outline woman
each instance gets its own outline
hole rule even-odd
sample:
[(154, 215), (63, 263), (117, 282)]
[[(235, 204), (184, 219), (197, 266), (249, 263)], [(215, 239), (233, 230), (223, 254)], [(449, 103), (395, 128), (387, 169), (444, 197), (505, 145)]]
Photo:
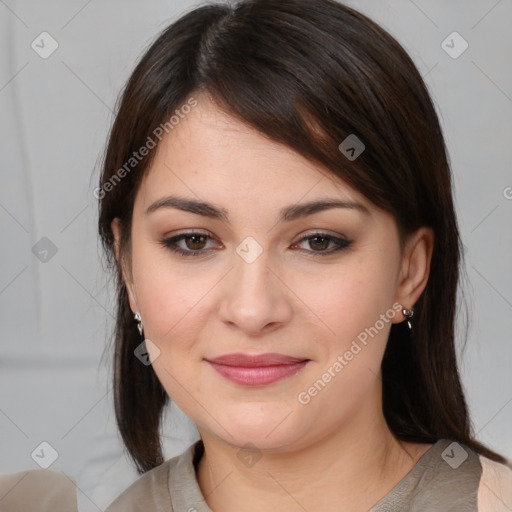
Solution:
[[(422, 510), (511, 510), (511, 463), (473, 438), (454, 348), (454, 320), (461, 246), (453, 204), (449, 163), (439, 122), (425, 85), (407, 53), (388, 33), (357, 11), (331, 0), (249, 0), (232, 5), (210, 5), (195, 9), (167, 28), (146, 52), (127, 83), (110, 136), (98, 190), (100, 236), (116, 278), (118, 297), (114, 375), (116, 417), (123, 440), (142, 477), (112, 503), (107, 511), (343, 510), (347, 511)], [(181, 455), (164, 462), (159, 437), (160, 418), (169, 397), (196, 423), (201, 439)]]

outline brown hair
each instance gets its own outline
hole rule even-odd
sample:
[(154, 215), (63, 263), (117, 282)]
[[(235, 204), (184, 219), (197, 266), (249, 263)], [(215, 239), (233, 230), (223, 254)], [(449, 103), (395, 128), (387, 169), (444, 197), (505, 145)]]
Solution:
[[(162, 412), (169, 398), (151, 367), (140, 364), (133, 351), (142, 342), (134, 322), (120, 264), (115, 258), (111, 221), (118, 216), (121, 222), (121, 255), (130, 266), (131, 222), (135, 193), (156, 151), (151, 151), (128, 169), (125, 164), (190, 97), (206, 91), (221, 109), (255, 129), (325, 167), (383, 209), (394, 215), (402, 237), (425, 225), (434, 229), (435, 241), (428, 284), (415, 306), (413, 340), (404, 324), (393, 324), (382, 363), (383, 409), (388, 426), (397, 438), (411, 442), (432, 443), (441, 438), (455, 440), (502, 464), (508, 461), (474, 439), (456, 360), (454, 330), (461, 244), (453, 202), (449, 161), (439, 121), (426, 86), (408, 54), (394, 38), (366, 16), (333, 0), (249, 0), (230, 5), (216, 4), (195, 8), (164, 30), (141, 58), (122, 92), (106, 150), (99, 186), (99, 231), (109, 266), (116, 276), (117, 312), (114, 336), (114, 398), (117, 423), (124, 442), (140, 474), (164, 462), (159, 433)], [(355, 160), (350, 162), (337, 146), (351, 133), (365, 143), (365, 151)]]

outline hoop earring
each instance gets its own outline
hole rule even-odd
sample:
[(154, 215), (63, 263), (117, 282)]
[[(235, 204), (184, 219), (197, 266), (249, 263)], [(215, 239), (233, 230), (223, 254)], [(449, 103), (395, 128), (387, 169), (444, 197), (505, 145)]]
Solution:
[(140, 335), (143, 336), (143, 326), (140, 313), (138, 312), (134, 315), (134, 319), (138, 322), (137, 327)]
[(410, 331), (412, 331), (412, 325), (411, 320), (414, 315), (414, 307), (412, 307), (409, 309), (403, 308), (402, 313), (406, 318), (407, 324)]

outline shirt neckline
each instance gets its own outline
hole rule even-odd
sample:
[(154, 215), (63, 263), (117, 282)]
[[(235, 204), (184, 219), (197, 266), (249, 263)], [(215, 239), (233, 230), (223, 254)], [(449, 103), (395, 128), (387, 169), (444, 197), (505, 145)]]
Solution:
[[(204, 452), (204, 445), (201, 439), (191, 444), (182, 455), (177, 457), (175, 466), (169, 477), (169, 492), (173, 510), (177, 511), (184, 510), (194, 510), (198, 512), (213, 512), (207, 504), (198, 483), (196, 471), (197, 465)], [(419, 481), (424, 471), (441, 452), (449, 441), (444, 439), (439, 439), (422, 455), (408, 473), (384, 496), (367, 511), (370, 512), (381, 512), (389, 510), (397, 510), (398, 507), (406, 504), (407, 496), (407, 491), (415, 482)]]
[(407, 473), (397, 482), (393, 488), (368, 510), (368, 512), (381, 512), (393, 510), (398, 512), (403, 507), (407, 505), (411, 498), (408, 491), (415, 486), (422, 478), (426, 471), (429, 471), (446, 446), (451, 442), (445, 439), (440, 439), (431, 445), (418, 460), (408, 473)]

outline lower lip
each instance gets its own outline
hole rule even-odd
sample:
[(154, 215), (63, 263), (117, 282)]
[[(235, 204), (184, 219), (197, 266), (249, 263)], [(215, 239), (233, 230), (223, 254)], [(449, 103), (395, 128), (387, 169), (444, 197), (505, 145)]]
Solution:
[(301, 361), (303, 362), (285, 365), (276, 365), (264, 367), (238, 367), (230, 366), (209, 362), (212, 367), (224, 377), (229, 380), (238, 384), (246, 386), (260, 386), (270, 384), (297, 373), (306, 365), (308, 361)]

